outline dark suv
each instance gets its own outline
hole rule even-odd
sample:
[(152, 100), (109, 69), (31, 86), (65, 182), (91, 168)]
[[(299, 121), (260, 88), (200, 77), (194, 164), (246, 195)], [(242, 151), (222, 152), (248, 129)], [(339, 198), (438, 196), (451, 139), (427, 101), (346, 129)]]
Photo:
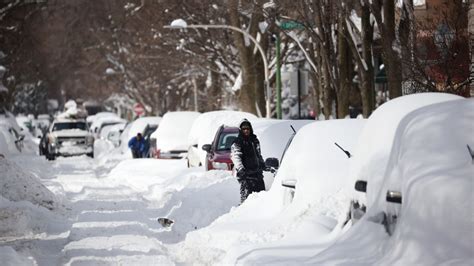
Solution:
[(233, 164), (231, 160), (231, 146), (235, 138), (237, 138), (239, 131), (238, 127), (229, 127), (222, 124), (217, 131), (214, 139), (212, 144), (203, 145), (202, 149), (207, 152), (205, 164), (205, 170), (226, 170), (231, 171), (233, 167)]

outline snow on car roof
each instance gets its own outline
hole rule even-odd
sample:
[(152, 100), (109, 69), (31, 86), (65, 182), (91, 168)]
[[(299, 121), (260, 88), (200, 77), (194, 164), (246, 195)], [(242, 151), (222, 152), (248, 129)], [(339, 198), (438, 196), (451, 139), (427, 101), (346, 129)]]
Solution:
[(256, 116), (250, 113), (238, 111), (220, 110), (218, 111), (214, 111), (203, 113), (197, 117), (192, 126), (190, 130), (188, 140), (190, 144), (198, 144), (199, 148), (206, 144), (210, 144), (212, 141), (218, 128), (222, 125), (233, 126), (238, 127), (238, 123), (244, 118), (247, 118), (252, 123), (258, 119)]
[(147, 125), (159, 125), (162, 118), (158, 116), (150, 116), (146, 117), (141, 117), (130, 123), (132, 124), (130, 129), (128, 133), (128, 139), (132, 138), (132, 137), (137, 135), (138, 132), (143, 133)]
[(156, 139), (157, 148), (165, 151), (172, 150), (187, 150), (189, 145), (188, 140), (188, 135), (195, 120), (200, 114), (199, 112), (187, 111), (181, 111), (177, 112), (169, 112), (164, 115), (157, 130), (151, 134), (151, 138)]

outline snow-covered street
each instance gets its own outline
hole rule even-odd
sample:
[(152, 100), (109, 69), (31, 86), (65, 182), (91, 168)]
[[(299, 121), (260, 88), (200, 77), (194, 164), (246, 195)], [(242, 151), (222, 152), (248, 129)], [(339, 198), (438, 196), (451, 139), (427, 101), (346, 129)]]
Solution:
[[(208, 204), (203, 196), (203, 202), (190, 202), (187, 198), (193, 191), (193, 186), (201, 187), (208, 183), (209, 187), (204, 193), (208, 194), (213, 192), (225, 194), (221, 186), (233, 186), (226, 174), (216, 173), (207, 176), (217, 181), (204, 180), (202, 170), (186, 171), (184, 161), (161, 161), (150, 159), (144, 159), (138, 163), (141, 167), (137, 168), (137, 162), (125, 161), (109, 172), (119, 161), (104, 163), (84, 156), (80, 157), (60, 158), (56, 161), (50, 162), (30, 154), (29, 159), (24, 156), (14, 158), (17, 163), (28, 160), (35, 163), (26, 165), (29, 172), (40, 174), (44, 184), (62, 198), (60, 209), (63, 220), (52, 222), (46, 233), (32, 234), (26, 238), (17, 238), (13, 236), (2, 240), (2, 246), (12, 246), (21, 253), (20, 257), (32, 257), (40, 265), (94, 265), (98, 264), (129, 265), (153, 265), (173, 264), (173, 259), (165, 244), (175, 243), (182, 240), (187, 232), (205, 226), (223, 212), (227, 212), (233, 203), (238, 203), (238, 195), (229, 194), (226, 201), (222, 201), (225, 197), (219, 196), (219, 202)], [(173, 226), (173, 231), (160, 225), (156, 219), (167, 215), (180, 223)], [(180, 180), (171, 180), (174, 176), (169, 170), (179, 171), (181, 165), (184, 172)], [(180, 220), (185, 211), (187, 221)], [(212, 184), (217, 182), (219, 189), (212, 188)], [(196, 209), (210, 207), (210, 211)], [(155, 169), (151, 171), (140, 171), (140, 169)], [(171, 186), (159, 186), (160, 182)], [(199, 211), (199, 216), (191, 214)], [(38, 223), (46, 222), (39, 219)], [(28, 223), (35, 223), (34, 219)]]
[[(94, 158), (85, 155), (70, 157), (59, 156), (51, 161), (37, 154), (33, 138), (24, 139), (24, 148), (19, 152), (14, 142), (0, 148), (5, 154), (0, 157), (0, 256), (2, 265), (263, 265), (322, 264), (405, 265), (422, 264), (473, 265), (472, 189), (474, 162), (472, 130), (474, 102), (451, 95), (426, 94), (409, 96), (393, 100), (379, 108), (369, 119), (342, 119), (311, 122), (301, 122), (262, 120), (255, 122), (255, 132), (260, 136), (264, 158), (280, 157), (281, 164), (274, 173), (264, 172), (265, 190), (251, 194), (240, 204), (240, 184), (229, 170), (206, 170), (208, 160), (202, 166), (190, 167), (186, 157), (179, 159), (145, 158), (134, 159), (126, 145), (116, 147), (101, 138), (94, 145)], [(207, 123), (197, 120), (203, 128), (213, 127), (222, 122)], [(211, 113), (206, 121), (215, 121), (216, 115)], [(289, 124), (298, 130), (292, 136)], [(283, 149), (289, 136), (292, 141)]]

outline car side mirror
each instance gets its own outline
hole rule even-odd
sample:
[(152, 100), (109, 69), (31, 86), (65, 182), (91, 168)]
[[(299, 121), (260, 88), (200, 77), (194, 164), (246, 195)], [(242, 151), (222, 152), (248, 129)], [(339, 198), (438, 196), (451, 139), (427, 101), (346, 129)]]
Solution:
[(279, 160), (276, 158), (272, 157), (265, 159), (265, 166), (267, 167), (271, 167), (275, 169), (278, 169), (279, 167)]
[(355, 184), (355, 190), (359, 192), (364, 192), (364, 194), (367, 190), (367, 181), (359, 180), (357, 180)]
[(202, 146), (202, 149), (207, 152), (210, 152), (211, 150), (211, 144), (206, 144)]
[(199, 147), (198, 146), (198, 144), (191, 145), (195, 148)]

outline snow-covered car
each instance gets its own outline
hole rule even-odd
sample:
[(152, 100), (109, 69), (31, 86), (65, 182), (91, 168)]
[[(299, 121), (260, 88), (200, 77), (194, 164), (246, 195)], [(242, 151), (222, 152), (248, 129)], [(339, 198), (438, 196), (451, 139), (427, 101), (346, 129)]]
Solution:
[(121, 124), (118, 124), (110, 126), (109, 127), (107, 131), (107, 135), (106, 139), (112, 143), (114, 147), (119, 147), (121, 144), (121, 137), (122, 133), (127, 125), (128, 124), (119, 123)]
[(119, 116), (115, 113), (111, 112), (107, 112), (103, 111), (105, 112), (99, 112), (93, 115), (90, 115), (86, 117), (86, 121), (89, 129), (91, 129), (94, 121), (100, 118), (109, 117), (117, 117)]
[[(474, 144), (473, 128), (474, 114), (474, 101), (470, 99), (454, 99), (449, 101), (444, 101), (418, 108), (400, 119), (392, 140), (393, 144), (386, 165), (386, 171), (379, 177), (382, 182), (376, 191), (367, 190), (367, 199), (371, 201), (367, 208), (367, 213), (336, 242), (318, 254), (312, 254), (305, 260), (300, 260), (302, 264), (318, 265), (323, 264), (350, 264), (355, 261), (364, 265), (473, 265), (473, 241), (472, 234), (474, 227), (472, 220), (473, 200), (473, 186), (474, 156), (472, 148)], [(401, 197), (399, 202), (389, 201), (389, 191), (397, 191)], [(293, 261), (289, 258), (281, 263)], [(387, 112), (386, 119), (390, 116)]]
[(95, 119), (92, 124), (90, 128), (90, 130), (95, 138), (99, 139), (101, 135), (101, 132), (105, 127), (113, 125), (126, 123), (127, 121), (117, 116), (103, 116), (105, 117), (100, 117)]
[(194, 122), (200, 114), (199, 112), (187, 111), (181, 111), (179, 112), (169, 112), (164, 115), (157, 130), (151, 134), (151, 139), (150, 143), (151, 153), (154, 158), (167, 159), (178, 159), (185, 158), (188, 150), (189, 144), (188, 136)]
[(53, 122), (48, 132), (47, 138), (48, 146), (47, 152), (45, 155), (48, 160), (53, 160), (58, 156), (66, 156), (81, 155), (85, 154), (93, 158), (93, 154), (94, 136), (88, 131), (86, 120), (62, 119), (58, 119)]
[(357, 154), (354, 159), (349, 173), (352, 180), (347, 189), (350, 193), (352, 198), (349, 217), (355, 223), (364, 213), (366, 209), (372, 205), (383, 182), (382, 178), (387, 169), (391, 151), (394, 147), (393, 141), (400, 123), (405, 116), (416, 109), (436, 103), (462, 99), (462, 97), (450, 94), (440, 93), (421, 93), (400, 97), (392, 100), (384, 104), (374, 111), (369, 118), (356, 147), (353, 153)]
[(217, 111), (214, 111), (203, 113), (195, 120), (189, 133), (188, 139), (189, 143), (187, 157), (188, 167), (195, 167), (205, 165), (206, 161), (206, 152), (202, 149), (203, 145), (211, 143), (216, 135), (217, 130), (223, 125), (232, 126), (237, 126), (241, 120), (245, 118), (252, 123), (258, 119), (255, 115), (245, 112), (225, 110), (221, 110)]

